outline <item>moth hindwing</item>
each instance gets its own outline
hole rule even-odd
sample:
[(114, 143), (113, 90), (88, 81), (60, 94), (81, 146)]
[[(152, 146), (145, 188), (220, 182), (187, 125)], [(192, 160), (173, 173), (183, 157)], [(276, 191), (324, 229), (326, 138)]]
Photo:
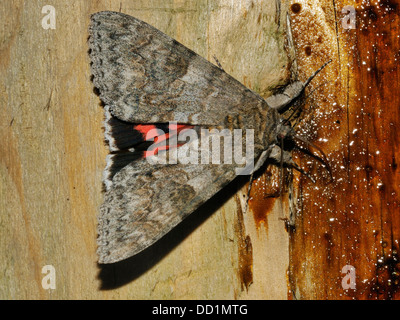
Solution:
[[(233, 133), (237, 130), (250, 130), (253, 134), (253, 159), (265, 161), (277, 142), (276, 138), (281, 129), (279, 108), (271, 108), (266, 101), (219, 68), (168, 36), (144, 22), (125, 14), (104, 11), (92, 15), (89, 30), (89, 42), (93, 83), (98, 90), (106, 111), (106, 137), (110, 144), (111, 153), (108, 162), (105, 181), (106, 189), (104, 202), (100, 210), (98, 229), (99, 263), (112, 263), (133, 256), (158, 240), (202, 204), (235, 178), (238, 168), (244, 169), (246, 165), (227, 161), (219, 164), (207, 163), (152, 163), (137, 150), (138, 132), (147, 132), (149, 124), (155, 127), (177, 121), (198, 130), (211, 126), (227, 128)], [(241, 137), (241, 150), (245, 150), (247, 140)], [(221, 141), (220, 156), (225, 155)], [(138, 126), (145, 126), (145, 131), (138, 130)]]

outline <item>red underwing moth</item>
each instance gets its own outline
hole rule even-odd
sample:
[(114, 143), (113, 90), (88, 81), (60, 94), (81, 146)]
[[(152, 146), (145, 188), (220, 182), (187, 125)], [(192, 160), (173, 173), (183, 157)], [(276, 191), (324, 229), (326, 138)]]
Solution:
[[(201, 205), (229, 183), (239, 174), (250, 174), (258, 169), (269, 158), (294, 166), (289, 153), (280, 148), (280, 140), (294, 138), (295, 134), (292, 128), (283, 122), (281, 114), (303, 91), (308, 83), (322, 67), (304, 83), (297, 81), (286, 87), (284, 91), (265, 100), (223, 71), (220, 66), (216, 66), (168, 36), (144, 22), (122, 13), (106, 11), (92, 14), (89, 30), (89, 44), (93, 82), (105, 107), (105, 134), (110, 150), (104, 175), (105, 197), (98, 220), (98, 247), (99, 263), (113, 263), (135, 255), (157, 241)], [(210, 141), (220, 137), (216, 150), (210, 151)], [(247, 157), (240, 157), (244, 151)]]

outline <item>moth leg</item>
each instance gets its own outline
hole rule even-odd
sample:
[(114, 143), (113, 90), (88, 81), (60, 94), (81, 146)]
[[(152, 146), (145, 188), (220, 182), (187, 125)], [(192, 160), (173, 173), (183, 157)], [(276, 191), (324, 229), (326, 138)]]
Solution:
[[(284, 165), (286, 167), (294, 168), (301, 171), (302, 173), (307, 174), (300, 168), (299, 168), (292, 158), (290, 152), (283, 150), (283, 141), (281, 141), (281, 148), (277, 145), (273, 146), (269, 155), (268, 158), (273, 161), (280, 164), (282, 170)], [(288, 230), (294, 230), (295, 226), (296, 207), (294, 201), (295, 197), (294, 196), (294, 192), (292, 179), (290, 179), (288, 197), (289, 195), (289, 217), (281, 219), (285, 221), (285, 225)], [(283, 182), (283, 171), (281, 170), (280, 188), (282, 188)], [(291, 174), (293, 174), (291, 170)]]
[(221, 64), (215, 55), (213, 55), (213, 57), (218, 67), (223, 71), (224, 71), (224, 70)]
[(271, 148), (267, 148), (269, 149), (264, 150), (257, 161), (252, 171), (251, 171), (248, 189), (247, 190), (246, 201), (244, 213), (248, 212), (247, 211), (251, 188), (254, 180), (254, 174), (265, 162), (269, 157), (270, 151), (271, 153)]
[(291, 156), (290, 152), (283, 150), (278, 146), (274, 145), (269, 156), (269, 159), (273, 160), (275, 162), (279, 163), (283, 163), (283, 166), (287, 167), (291, 167), (298, 171), (306, 176), (314, 183), (316, 182), (315, 179), (306, 172), (294, 162)]
[(288, 151), (282, 150), (279, 146), (275, 145), (274, 145), (271, 150), (270, 155), (269, 153), (269, 158), (278, 163), (282, 163), (287, 166), (292, 166), (294, 163), (292, 159), (291, 155)]
[[(290, 152), (286, 151), (279, 147), (280, 146), (275, 145), (272, 149), (269, 158), (275, 162), (281, 164), (281, 168), (286, 167), (292, 168), (307, 176), (315, 184), (315, 179), (306, 172), (295, 163), (292, 158)], [(289, 218), (283, 218), (287, 230), (294, 230), (295, 226), (296, 212), (297, 212), (295, 200), (296, 199), (295, 192), (293, 186), (293, 179), (289, 179), (289, 188), (288, 192), (289, 202)], [(281, 181), (281, 185), (283, 185), (283, 173), (281, 173)], [(292, 169), (289, 174), (293, 175)]]
[(289, 218), (286, 224), (288, 229), (290, 228), (290, 229), (294, 230), (295, 228), (296, 213), (297, 211), (295, 198), (296, 199), (294, 190), (293, 181), (293, 174), (292, 170), (290, 171), (291, 177), (289, 183), (288, 198), (289, 196)]
[(282, 150), (278, 145), (274, 145), (269, 148), (263, 151), (256, 163), (251, 173), (250, 178), (249, 185), (247, 191), (246, 203), (244, 212), (247, 213), (248, 203), (251, 189), (253, 181), (254, 173), (259, 170), (268, 158), (274, 162), (279, 163), (282, 165), (280, 166), (290, 167), (295, 169), (301, 173), (307, 176), (311, 181), (315, 183), (315, 179), (297, 165), (293, 160), (289, 151)]

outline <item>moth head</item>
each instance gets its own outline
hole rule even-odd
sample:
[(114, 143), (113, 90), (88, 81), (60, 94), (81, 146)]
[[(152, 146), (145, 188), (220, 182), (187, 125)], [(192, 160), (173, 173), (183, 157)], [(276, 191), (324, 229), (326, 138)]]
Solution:
[[(279, 153), (281, 166), (285, 163), (291, 166), (302, 173), (313, 179), (298, 166), (293, 161), (290, 156), (286, 155), (287, 150), (297, 149), (319, 161), (329, 172), (331, 180), (333, 180), (331, 169), (326, 156), (322, 149), (317, 146), (305, 138), (298, 135), (292, 126), (290, 126), (290, 119), (297, 111), (297, 107), (295, 107), (292, 113), (278, 125), (276, 135), (276, 145), (281, 149), (280, 155)], [(315, 76), (329, 64), (333, 60), (330, 60), (325, 63), (317, 70), (303, 83), (299, 81), (295, 82), (288, 86), (285, 92), (287, 96), (292, 97), (290, 103), (277, 107), (278, 112), (282, 114), (287, 111), (286, 107), (296, 100)], [(317, 150), (321, 155), (321, 157), (317, 155), (310, 150), (310, 147)], [(276, 161), (277, 154), (273, 157)], [(305, 147), (301, 146), (305, 144)]]
[(283, 140), (287, 139), (292, 140), (295, 135), (295, 131), (294, 128), (289, 125), (287, 125), (283, 123), (282, 123), (278, 125), (277, 130), (277, 137), (278, 143)]

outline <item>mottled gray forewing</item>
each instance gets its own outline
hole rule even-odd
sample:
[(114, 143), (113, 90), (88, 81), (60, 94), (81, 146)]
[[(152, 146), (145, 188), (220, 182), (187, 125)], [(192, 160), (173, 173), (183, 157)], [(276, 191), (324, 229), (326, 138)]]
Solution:
[(98, 230), (99, 234), (98, 241), (99, 263), (112, 263), (125, 259), (138, 253), (155, 242), (168, 232), (193, 211), (231, 181), (235, 178), (235, 165), (216, 165), (186, 164), (158, 165), (150, 164), (145, 158), (125, 167), (114, 176), (112, 188), (105, 193), (105, 201), (101, 208)]
[[(220, 69), (163, 33), (138, 19), (117, 12), (100, 12), (92, 15), (89, 42), (94, 86), (99, 89), (100, 97), (113, 115), (121, 120), (136, 123), (165, 123), (171, 121), (196, 125), (219, 125), (230, 128), (254, 129), (255, 158), (259, 158), (260, 152), (275, 141), (277, 124), (279, 116), (275, 109), (271, 109), (262, 98), (244, 86)], [(235, 178), (237, 166), (231, 164), (209, 165), (192, 164), (154, 165), (143, 159), (128, 165), (114, 175), (107, 189), (99, 218), (99, 227), (98, 250), (100, 263), (110, 263), (125, 259), (141, 251), (159, 239), (228, 183)]]
[[(253, 109), (258, 112), (267, 108), (266, 101), (220, 69), (170, 37), (144, 22), (125, 14), (107, 11), (93, 14), (91, 18), (89, 43), (94, 85), (99, 89), (100, 97), (106, 105), (110, 106), (112, 114), (122, 120), (137, 123), (156, 123), (172, 121), (202, 125), (224, 125), (227, 115), (234, 117), (239, 115), (254, 114)], [(243, 117), (243, 123), (246, 128), (253, 127), (253, 118)]]

